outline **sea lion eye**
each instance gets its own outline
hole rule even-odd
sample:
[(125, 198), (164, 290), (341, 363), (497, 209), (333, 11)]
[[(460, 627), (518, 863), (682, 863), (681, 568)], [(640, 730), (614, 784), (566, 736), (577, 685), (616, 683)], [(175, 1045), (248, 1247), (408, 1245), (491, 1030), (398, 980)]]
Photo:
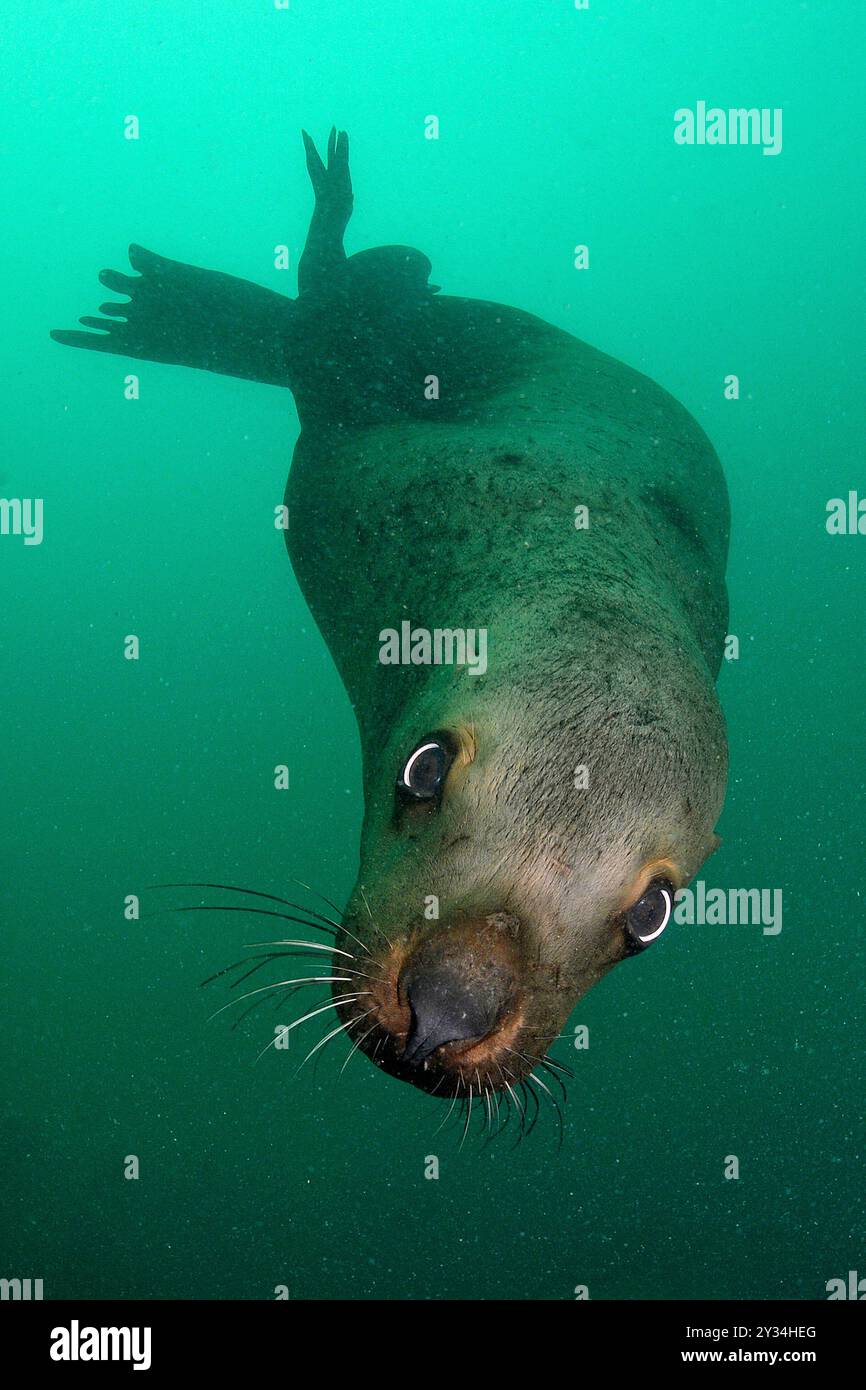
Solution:
[(673, 911), (674, 889), (668, 880), (658, 879), (652, 882), (638, 901), (625, 915), (625, 926), (629, 954), (634, 954), (644, 949), (661, 935), (669, 923)]
[(427, 802), (437, 800), (441, 795), (443, 784), (453, 758), (453, 752), (448, 741), (442, 735), (434, 734), (421, 741), (412, 752), (403, 767), (397, 781), (397, 792), (403, 799)]

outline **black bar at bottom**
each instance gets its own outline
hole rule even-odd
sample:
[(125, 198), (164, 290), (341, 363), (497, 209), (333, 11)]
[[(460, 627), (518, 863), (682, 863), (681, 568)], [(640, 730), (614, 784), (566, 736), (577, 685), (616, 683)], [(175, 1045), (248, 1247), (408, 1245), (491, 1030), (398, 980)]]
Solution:
[[(390, 1367), (412, 1375), (412, 1361), (421, 1353), (427, 1379), (438, 1363), (463, 1377), (469, 1367), (471, 1346), (489, 1376), (499, 1357), (511, 1361), (517, 1338), (528, 1357), (548, 1357), (555, 1346), (578, 1375), (582, 1366), (612, 1373), (707, 1365), (810, 1366), (825, 1375), (857, 1364), (865, 1324), (860, 1311), (842, 1302), (580, 1302), (524, 1305), (495, 1303), (450, 1304), (444, 1319), (441, 1304), (342, 1302), (335, 1318), (330, 1303), (284, 1302), (133, 1301), (51, 1302), (0, 1302), (0, 1370), (13, 1365), (19, 1372), (98, 1376), (100, 1369), (152, 1377), (188, 1372), (226, 1376), (234, 1373), (308, 1376), (310, 1356), (319, 1358), (319, 1372), (333, 1378), (351, 1378), (387, 1345)], [(539, 1338), (524, 1333), (546, 1333), (555, 1339), (544, 1354)]]

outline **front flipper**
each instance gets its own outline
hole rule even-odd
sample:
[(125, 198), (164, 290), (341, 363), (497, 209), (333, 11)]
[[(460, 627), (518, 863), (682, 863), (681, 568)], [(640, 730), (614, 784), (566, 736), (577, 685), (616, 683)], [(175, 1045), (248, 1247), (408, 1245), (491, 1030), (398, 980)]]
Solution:
[(169, 260), (134, 244), (129, 247), (130, 265), (139, 273), (136, 277), (104, 269), (98, 279), (108, 290), (130, 297), (128, 303), (108, 302), (99, 307), (105, 318), (82, 317), (81, 324), (100, 331), (52, 330), (51, 337), (61, 344), (175, 365), (182, 365), (285, 387), (289, 386), (289, 362), (294, 302), (249, 281)]

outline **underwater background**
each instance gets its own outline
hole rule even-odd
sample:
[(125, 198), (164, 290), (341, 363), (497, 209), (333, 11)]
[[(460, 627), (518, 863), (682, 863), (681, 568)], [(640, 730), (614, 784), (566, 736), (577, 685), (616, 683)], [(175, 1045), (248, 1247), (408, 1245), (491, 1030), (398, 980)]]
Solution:
[[(826, 1298), (826, 1281), (866, 1267), (863, 1101), (864, 628), (866, 536), (827, 534), (826, 502), (866, 486), (863, 464), (862, 7), (856, 4), (621, 2), (443, 0), (413, 7), (394, 0), (229, 0), (61, 5), (34, 0), (4, 17), (1, 141), (5, 184), (2, 497), (44, 498), (43, 544), (2, 535), (2, 691), (0, 1277), (43, 1278), (45, 1298), (271, 1298), (280, 1284), (296, 1299), (570, 1299), (582, 1284), (593, 1299)], [(103, 265), (126, 271), (129, 241), (292, 294), (312, 203), (299, 129), (323, 143), (332, 123), (349, 130), (355, 203), (346, 249), (405, 242), (426, 252), (443, 293), (497, 300), (532, 312), (651, 376), (689, 408), (719, 452), (731, 492), (730, 627), (740, 647), (719, 678), (732, 758), (720, 849), (698, 875), (710, 886), (782, 890), (783, 927), (674, 925), (651, 952), (611, 973), (577, 1006), (568, 1028), (589, 1027), (589, 1049), (561, 1037), (552, 1054), (574, 1070), (561, 1140), (550, 1106), (525, 1141), (438, 1128), (446, 1106), (379, 1072), (341, 1040), (293, 1076), (330, 1014), (295, 1031), (290, 1051), (257, 1053), (301, 1009), (257, 1009), (234, 1031), (224, 985), (199, 986), (262, 935), (242, 914), (164, 911), (198, 895), (144, 891), (154, 883), (213, 880), (305, 900), (298, 878), (342, 905), (354, 881), (362, 806), (358, 734), (346, 695), (299, 591), (274, 520), (299, 426), (288, 391), (58, 346), (47, 337), (110, 298), (95, 279)], [(676, 145), (673, 112), (698, 103), (783, 108), (783, 150)], [(141, 893), (141, 920), (125, 920), (127, 895)], [(141, 638), (141, 660), (123, 659), (127, 634)], [(140, 400), (124, 398), (127, 372), (140, 375)], [(274, 765), (290, 767), (289, 790), (274, 790)], [(590, 246), (590, 269), (574, 269), (575, 245)], [(140, 117), (140, 139), (123, 138), (127, 115)], [(274, 268), (279, 244), (290, 247), (290, 270)], [(724, 397), (729, 373), (740, 377), (740, 399)], [(428, 115), (440, 117), (439, 140), (424, 138)], [(439, 1156), (439, 1180), (424, 1178), (427, 1156)]]

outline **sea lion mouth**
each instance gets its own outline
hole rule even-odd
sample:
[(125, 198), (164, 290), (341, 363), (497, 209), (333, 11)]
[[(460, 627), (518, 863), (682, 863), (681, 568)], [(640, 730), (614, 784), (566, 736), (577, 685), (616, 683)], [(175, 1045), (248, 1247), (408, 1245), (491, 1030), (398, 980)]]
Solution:
[(363, 1014), (367, 1029), (358, 1045), (379, 1067), (423, 1090), (449, 1096), (462, 1086), (486, 1091), (507, 1090), (510, 1084), (520, 1084), (534, 1063), (517, 1049), (525, 1016), (522, 962), (519, 949), (520, 923), (511, 913), (495, 912), (480, 918), (465, 918), (411, 935), (407, 941), (392, 945), (376, 961), (363, 1007), (357, 999), (337, 1005), (350, 1033)]

